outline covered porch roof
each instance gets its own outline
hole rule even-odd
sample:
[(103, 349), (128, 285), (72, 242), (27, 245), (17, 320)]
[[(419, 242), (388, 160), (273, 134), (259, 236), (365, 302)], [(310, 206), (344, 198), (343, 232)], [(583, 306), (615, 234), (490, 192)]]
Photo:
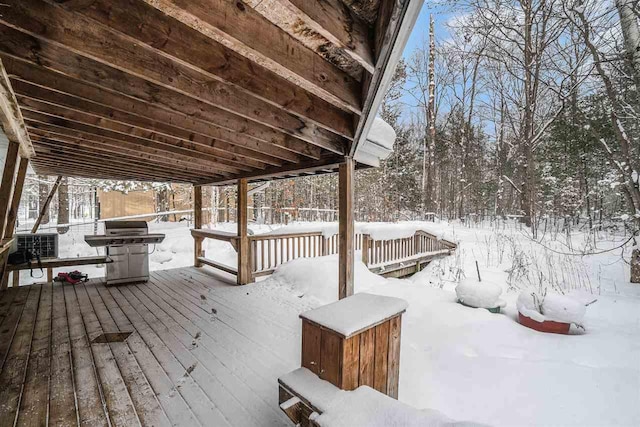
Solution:
[(227, 184), (246, 177), (250, 180), (332, 171), (349, 156), (369, 165), (377, 164), (370, 152), (359, 154), (407, 38), (421, 6), (422, 0), (329, 0), (320, 2), (301, 0), (236, 1), (172, 0), (5, 0), (0, 15), (0, 57), (9, 79), (8, 91), (19, 107), (15, 115), (26, 147), (23, 151), (37, 173), (107, 179), (185, 182), (196, 184)]

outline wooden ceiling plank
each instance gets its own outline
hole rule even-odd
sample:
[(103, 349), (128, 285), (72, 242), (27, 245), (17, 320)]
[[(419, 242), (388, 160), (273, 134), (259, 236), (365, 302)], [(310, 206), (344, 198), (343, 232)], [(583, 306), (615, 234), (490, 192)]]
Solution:
[[(155, 117), (169, 117), (163, 121), (202, 133), (211, 131), (213, 125), (305, 155), (314, 157), (313, 145), (340, 154), (345, 153), (349, 144), (347, 140), (319, 127), (301, 132), (286, 133), (268, 126), (257, 123), (206, 103), (153, 84), (131, 75), (70, 53), (50, 44), (48, 49), (42, 49), (47, 43), (41, 42), (38, 54), (24, 45), (37, 42), (33, 37), (0, 25), (0, 51), (5, 54), (4, 60), (11, 73), (31, 82), (36, 82), (50, 88), (58, 88), (64, 92), (90, 99), (96, 99), (105, 104), (128, 111)], [(239, 142), (248, 148), (259, 149), (262, 144), (248, 140)], [(102, 91), (98, 97), (96, 89)]]
[[(185, 62), (204, 70), (233, 68), (233, 75), (229, 76), (222, 71), (217, 75), (230, 83), (244, 85), (248, 80), (252, 83), (244, 88), (266, 98), (263, 92), (272, 84), (289, 97), (299, 91), (298, 86), (315, 96), (314, 105), (320, 99), (344, 110), (359, 113), (360, 109), (360, 83), (346, 73), (322, 58), (278, 27), (273, 25), (254, 10), (240, 2), (231, 2), (227, 0), (97, 0), (78, 12)], [(304, 111), (312, 100), (303, 96), (299, 107)], [(259, 65), (266, 72), (258, 73), (255, 64)]]
[[(39, 86), (12, 78), (12, 83), (18, 95), (31, 99), (43, 101), (59, 106), (87, 113), (95, 116), (113, 120), (122, 124), (134, 126), (153, 132), (158, 132), (168, 136), (216, 148), (239, 156), (243, 161), (248, 160), (277, 166), (283, 164), (279, 159), (268, 154), (245, 148), (241, 145), (236, 145), (225, 140), (194, 133), (184, 129), (175, 127), (169, 124), (144, 117), (131, 114), (125, 111), (113, 109), (104, 105)], [(300, 159), (294, 153), (287, 151), (290, 161), (297, 161)], [(233, 134), (227, 131), (229, 139), (235, 138)], [(256, 167), (260, 167), (259, 163), (254, 165)]]
[[(181, 138), (166, 135), (135, 124), (125, 123), (115, 120), (107, 114), (98, 115), (79, 108), (72, 108), (60, 104), (38, 99), (18, 93), (17, 97), (20, 105), (23, 110), (37, 111), (46, 114), (53, 115), (81, 123), (163, 144), (173, 145), (187, 148), (195, 153), (207, 153), (216, 157), (219, 162), (231, 166), (241, 168), (247, 167), (254, 168), (262, 168), (267, 167), (265, 163), (236, 153), (237, 147), (228, 147), (228, 144), (215, 140), (211, 140), (210, 144), (206, 144), (206, 139), (194, 136), (193, 140), (187, 137)], [(273, 161), (269, 163), (276, 166), (282, 165), (282, 162)], [(219, 148), (221, 144), (224, 148)]]
[[(197, 173), (208, 170), (196, 165), (190, 164), (179, 159), (155, 156), (129, 148), (109, 146), (90, 140), (75, 140), (71, 138), (38, 130), (40, 129), (29, 128), (30, 134), (33, 141), (37, 141), (38, 145), (48, 145), (81, 150), (94, 150), (98, 153), (111, 156), (117, 156), (156, 165), (167, 168), (179, 168), (192, 173)], [(215, 165), (212, 165), (210, 169), (215, 169)], [(219, 176), (226, 176), (221, 174)]]
[[(176, 91), (201, 99), (256, 121), (273, 126), (282, 126), (287, 130), (310, 129), (317, 125), (345, 136), (351, 136), (353, 131), (352, 114), (336, 109), (321, 108), (321, 104), (308, 103), (304, 109), (300, 104), (300, 96), (306, 95), (310, 100), (313, 96), (301, 90), (296, 94), (281, 93), (279, 87), (259, 85), (264, 90), (270, 92), (261, 94), (259, 98), (242, 91), (238, 87), (256, 86), (252, 83), (259, 75), (243, 76), (233, 86), (221, 81), (222, 77), (211, 74), (217, 71), (231, 80), (235, 75), (235, 64), (219, 63), (205, 73), (171, 57), (161, 55), (157, 51), (107, 28), (83, 16), (37, 0), (3, 0), (8, 4), (0, 16), (0, 22), (37, 38), (41, 41), (48, 41), (71, 51)], [(170, 44), (172, 38), (166, 35), (156, 42)], [(199, 54), (208, 57), (206, 49)], [(267, 95), (273, 98), (267, 102)]]
[(373, 52), (369, 38), (369, 26), (361, 20), (340, 0), (309, 1), (305, 0), (271, 0), (272, 3), (277, 4), (293, 16), (342, 49), (371, 74), (374, 70), (374, 63)]
[(39, 162), (46, 162), (57, 165), (61, 168), (65, 168), (70, 171), (76, 170), (89, 169), (109, 171), (113, 173), (126, 173), (133, 177), (140, 177), (137, 179), (156, 179), (160, 181), (170, 181), (174, 179), (188, 180), (192, 178), (186, 178), (179, 174), (172, 174), (168, 172), (155, 172), (149, 169), (120, 167), (116, 165), (106, 165), (98, 160), (92, 160), (83, 156), (63, 157), (56, 154), (54, 155), (48, 153), (35, 151)]
[(156, 182), (164, 182), (187, 183), (199, 182), (201, 180), (187, 180), (174, 178), (169, 181), (160, 177), (142, 177), (138, 175), (133, 175), (92, 168), (85, 168), (81, 170), (70, 170), (60, 163), (40, 162), (33, 162), (34, 169), (39, 175), (62, 176), (76, 177), (94, 179), (125, 181)]
[(23, 119), (8, 76), (0, 59), (0, 127), (4, 132), (8, 140), (19, 144), (21, 157), (30, 158), (33, 154), (33, 149), (27, 132), (26, 131)]
[[(293, 168), (288, 167), (280, 168), (268, 168), (264, 170), (253, 172), (249, 174), (245, 174), (241, 177), (246, 178), (250, 181), (266, 179), (273, 179), (283, 175), (294, 173), (297, 174), (303, 173), (308, 171), (313, 172), (329, 168), (334, 168), (345, 161), (343, 156), (330, 155), (318, 160), (308, 161), (300, 164)], [(216, 179), (206, 183), (209, 184), (218, 186), (225, 185), (232, 185), (237, 177), (229, 178)]]
[[(141, 165), (129, 159), (120, 159), (112, 157), (92, 154), (85, 151), (65, 151), (64, 149), (48, 146), (45, 144), (37, 144), (36, 149), (36, 156), (42, 156), (47, 155), (62, 161), (68, 161), (71, 168), (80, 167), (76, 164), (102, 164), (106, 161), (110, 167), (132, 172), (151, 173), (171, 177), (175, 177), (189, 180), (197, 177), (202, 178), (207, 176), (207, 174), (201, 173), (189, 173), (181, 172), (176, 170), (162, 169), (155, 167)], [(215, 175), (211, 173), (210, 177)]]
[(141, 146), (160, 149), (168, 155), (181, 155), (185, 158), (188, 158), (195, 163), (206, 164), (216, 164), (220, 169), (233, 173), (244, 170), (251, 170), (251, 168), (241, 167), (207, 153), (192, 150), (192, 149), (170, 144), (165, 144), (117, 132), (75, 120), (65, 113), (60, 111), (54, 114), (22, 106), (21, 108), (27, 121), (38, 121), (76, 130), (92, 135), (109, 138), (113, 140), (130, 142)]
[[(46, 137), (50, 139), (69, 143), (92, 144), (97, 147), (111, 150), (115, 152), (131, 152), (138, 153), (142, 157), (147, 158), (155, 163), (166, 165), (168, 167), (174, 167), (178, 165), (186, 168), (203, 170), (214, 169), (218, 170), (218, 164), (199, 160), (193, 158), (139, 145), (139, 144), (120, 141), (102, 137), (58, 126), (43, 122), (27, 119), (26, 121), (30, 135)], [(222, 176), (229, 176), (228, 170), (219, 170), (218, 174)]]
[(40, 146), (36, 147), (36, 155), (42, 159), (51, 160), (55, 159), (57, 161), (67, 165), (68, 169), (81, 169), (85, 167), (102, 168), (112, 171), (121, 171), (125, 173), (136, 175), (140, 178), (159, 178), (165, 181), (170, 181), (176, 179), (187, 181), (204, 178), (206, 175), (192, 175), (188, 174), (162, 171), (156, 169), (137, 167), (135, 165), (119, 162), (113, 159), (101, 159), (108, 162), (109, 166), (104, 167), (103, 163), (99, 161), (93, 156), (82, 153), (76, 153), (64, 155), (57, 152), (53, 152)]
[[(190, 135), (194, 133), (207, 137), (221, 140), (250, 151), (256, 160), (262, 160), (266, 163), (274, 159), (291, 160), (291, 153), (299, 154), (310, 158), (320, 158), (321, 148), (298, 139), (285, 147), (280, 144), (257, 139), (243, 133), (233, 131), (207, 122), (199, 121), (185, 115), (163, 109), (135, 99), (129, 98), (117, 93), (113, 93), (38, 67), (36, 72), (24, 71), (32, 65), (9, 58), (6, 58), (12, 73), (11, 78), (12, 84), (19, 88), (20, 93), (68, 105), (72, 104), (84, 110), (92, 109), (86, 105), (91, 104), (94, 110), (107, 111), (115, 119), (125, 114), (128, 120), (141, 120), (145, 123), (153, 123), (152, 128), (147, 124), (146, 128), (163, 132), (169, 134)], [(280, 135), (293, 140), (289, 135)], [(19, 70), (17, 75), (12, 70)]]

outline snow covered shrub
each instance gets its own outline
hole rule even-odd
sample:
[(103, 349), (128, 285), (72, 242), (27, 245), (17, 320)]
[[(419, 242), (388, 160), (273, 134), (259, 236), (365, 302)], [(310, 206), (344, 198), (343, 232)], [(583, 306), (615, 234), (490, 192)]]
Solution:
[(478, 308), (494, 308), (504, 306), (504, 302), (498, 298), (502, 293), (502, 288), (496, 284), (488, 282), (479, 282), (475, 280), (467, 279), (463, 279), (456, 287), (455, 289), (458, 301), (466, 305)]

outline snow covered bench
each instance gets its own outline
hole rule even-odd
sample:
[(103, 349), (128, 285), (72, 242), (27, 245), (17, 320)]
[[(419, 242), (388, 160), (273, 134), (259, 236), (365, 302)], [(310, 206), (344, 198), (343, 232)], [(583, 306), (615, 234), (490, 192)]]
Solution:
[(300, 368), (279, 378), (281, 408), (294, 423), (302, 426), (335, 427), (379, 427), (402, 426), (408, 427), (437, 426), (452, 426), (475, 425), (470, 423), (459, 423), (451, 420), (435, 410), (419, 410), (381, 393), (367, 386), (361, 386), (352, 391), (341, 390), (332, 384), (321, 379), (306, 368)]

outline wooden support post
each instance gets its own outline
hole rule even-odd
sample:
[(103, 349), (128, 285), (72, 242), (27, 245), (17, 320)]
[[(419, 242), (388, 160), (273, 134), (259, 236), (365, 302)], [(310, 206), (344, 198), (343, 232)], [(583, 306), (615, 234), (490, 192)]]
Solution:
[[(10, 206), (9, 207), (8, 216), (4, 233), (4, 239), (9, 239), (13, 237), (17, 214), (21, 197), (29, 161), (29, 158), (21, 158), (17, 174)], [(0, 288), (4, 289), (8, 283), (9, 272), (6, 267), (7, 256), (4, 259), (0, 260)], [(19, 272), (14, 272), (12, 286), (19, 286)]]
[[(193, 204), (194, 214), (193, 218), (194, 222), (194, 229), (202, 229), (202, 186), (193, 186)], [(200, 237), (194, 237), (194, 267), (201, 267), (202, 263), (198, 260), (202, 255), (202, 245), (203, 239)]]
[(14, 180), (16, 165), (18, 160), (19, 144), (15, 142), (9, 142), (2, 178), (0, 182), (0, 237), (5, 236), (5, 229), (10, 206), (14, 185)]
[(339, 300), (353, 295), (354, 283), (354, 278), (353, 274), (354, 270), (354, 208), (353, 204), (354, 194), (354, 183), (353, 179), (354, 169), (354, 160), (350, 157), (345, 157), (345, 162), (339, 166), (339, 275)]
[(9, 238), (13, 237), (21, 197), (28, 167), (29, 162), (29, 158), (21, 158), (19, 165), (11, 203), (8, 214), (6, 226), (4, 233), (4, 238)]
[(237, 211), (238, 245), (237, 249), (238, 257), (238, 267), (237, 284), (242, 285), (252, 282), (250, 267), (250, 260), (248, 234), (248, 214), (247, 210), (248, 192), (248, 185), (246, 177), (238, 180), (237, 191)]
[(52, 199), (60, 184), (63, 176), (58, 176), (58, 177), (50, 191), (50, 192), (44, 204), (41, 208), (39, 215), (33, 227), (32, 228), (31, 233), (36, 233), (39, 226), (46, 211), (47, 211)]
[[(8, 148), (1, 180), (0, 183), (0, 242), (5, 234), (7, 219), (10, 208), (10, 203), (14, 189), (14, 180), (16, 164), (18, 159), (19, 147), (18, 143), (10, 141)], [(5, 289), (7, 285), (8, 277), (6, 266), (8, 258), (8, 251), (3, 251), (0, 255), (0, 289)]]

